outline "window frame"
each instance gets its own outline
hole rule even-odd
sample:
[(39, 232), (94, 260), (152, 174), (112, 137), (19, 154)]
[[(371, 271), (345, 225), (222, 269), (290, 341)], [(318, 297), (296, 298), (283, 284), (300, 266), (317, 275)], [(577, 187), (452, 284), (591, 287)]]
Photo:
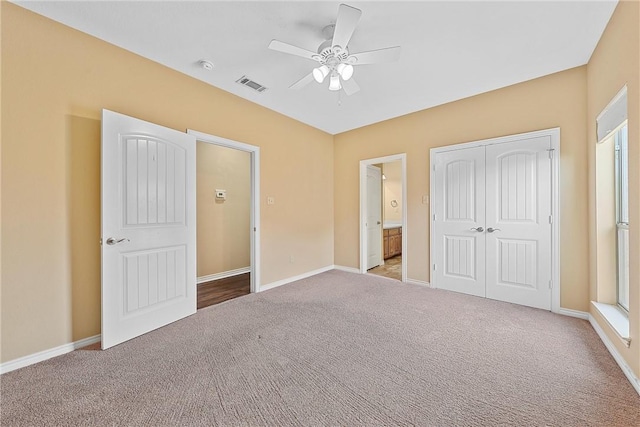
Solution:
[[(628, 122), (626, 119), (613, 133), (615, 152), (615, 179), (616, 221), (616, 256), (617, 260), (616, 295), (616, 304), (628, 314), (629, 308), (629, 276), (628, 261), (629, 257), (628, 248), (629, 210), (629, 197), (628, 186), (629, 182), (628, 171)], [(620, 236), (622, 232), (627, 234), (626, 241), (621, 241)], [(626, 253), (621, 254), (621, 243), (626, 249)], [(626, 289), (622, 289), (621, 284), (622, 280), (626, 282)], [(626, 262), (626, 267), (620, 263)], [(623, 298), (621, 298), (621, 292), (624, 292)]]

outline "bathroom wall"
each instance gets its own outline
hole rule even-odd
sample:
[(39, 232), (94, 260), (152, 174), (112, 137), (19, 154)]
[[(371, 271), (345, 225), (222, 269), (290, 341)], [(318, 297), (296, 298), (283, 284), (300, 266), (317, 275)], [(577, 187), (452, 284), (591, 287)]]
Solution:
[[(402, 222), (402, 180), (401, 176), (402, 170), (402, 165), (400, 161), (393, 161), (395, 162), (384, 163), (382, 166), (382, 171), (386, 179), (383, 180), (383, 218), (385, 222)], [(391, 203), (394, 199), (397, 203), (397, 207), (393, 207)]]

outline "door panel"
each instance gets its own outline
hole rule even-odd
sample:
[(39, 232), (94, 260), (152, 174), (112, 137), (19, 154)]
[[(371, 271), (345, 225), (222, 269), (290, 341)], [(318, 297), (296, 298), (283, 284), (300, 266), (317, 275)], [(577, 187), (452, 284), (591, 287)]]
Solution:
[(138, 227), (144, 225), (185, 225), (185, 182), (186, 150), (167, 142), (152, 138), (133, 135), (121, 135), (125, 146), (123, 156), (125, 175), (124, 197), (125, 227)]
[(540, 137), (509, 143), (486, 146), (487, 165), (486, 170), (486, 209), (487, 297), (549, 310), (551, 306), (551, 226), (550, 222), (551, 208), (551, 161), (549, 155), (551, 144), (550, 137)]
[(434, 259), (435, 269), (434, 274), (438, 288), (484, 296), (485, 292), (485, 261), (484, 256), (485, 236), (483, 232), (473, 230), (484, 226), (485, 204), (485, 157), (484, 146), (436, 154), (435, 162), (436, 166), (435, 175), (435, 248)]
[(382, 263), (381, 248), (382, 250), (382, 187), (381, 172), (380, 168), (369, 165), (367, 167), (367, 219), (366, 223), (367, 231), (367, 270), (376, 267)]
[(109, 111), (103, 109), (102, 137), (102, 348), (105, 349), (194, 313), (196, 309), (195, 206), (195, 137), (186, 134)]

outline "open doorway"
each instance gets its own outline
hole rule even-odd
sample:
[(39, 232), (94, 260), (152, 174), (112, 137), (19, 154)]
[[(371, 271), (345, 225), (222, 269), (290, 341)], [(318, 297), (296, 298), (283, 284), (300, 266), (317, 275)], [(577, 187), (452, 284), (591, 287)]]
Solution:
[(197, 273), (198, 291), (197, 308), (200, 309), (259, 290), (256, 252), (258, 233), (257, 223), (258, 215), (258, 148), (233, 141), (189, 131), (197, 137), (196, 150), (197, 262)]
[(360, 172), (361, 176), (360, 195), (361, 216), (360, 269), (361, 273), (375, 274), (403, 281), (406, 280), (406, 258), (407, 254), (406, 223), (406, 158), (405, 153), (381, 158), (360, 161)]

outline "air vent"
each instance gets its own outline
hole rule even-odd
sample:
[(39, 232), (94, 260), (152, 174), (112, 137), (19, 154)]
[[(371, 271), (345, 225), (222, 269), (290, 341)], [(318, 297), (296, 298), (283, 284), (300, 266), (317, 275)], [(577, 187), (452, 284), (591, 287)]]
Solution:
[(239, 80), (235, 81), (240, 84), (244, 85), (260, 93), (261, 93), (267, 90), (268, 89), (264, 86), (252, 80), (246, 76), (242, 76)]

